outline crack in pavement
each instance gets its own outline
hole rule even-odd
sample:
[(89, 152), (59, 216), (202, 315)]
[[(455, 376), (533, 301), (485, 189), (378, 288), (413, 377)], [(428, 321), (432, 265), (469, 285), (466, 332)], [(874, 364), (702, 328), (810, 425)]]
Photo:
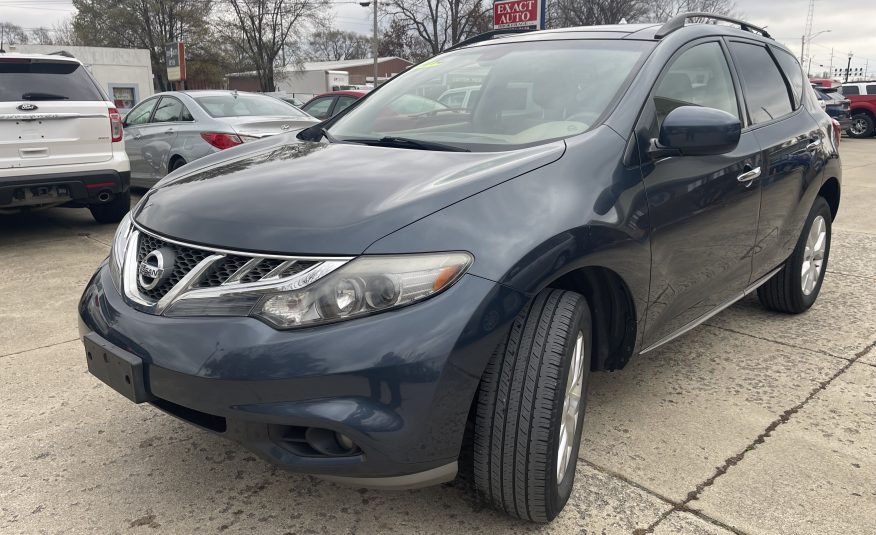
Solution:
[[(737, 529), (707, 515), (697, 510), (687, 508), (683, 503), (678, 502), (627, 477), (619, 473), (596, 464), (586, 459), (579, 457), (579, 460), (590, 467), (611, 477), (618, 479), (631, 486), (653, 496), (673, 507), (661, 514), (657, 522), (661, 521), (676, 511), (689, 513), (708, 523), (729, 531), (737, 535), (748, 535)], [(641, 529), (633, 531), (634, 534), (647, 533)]]
[(777, 344), (786, 347), (795, 349), (808, 351), (848, 362), (851, 359), (840, 356), (821, 349), (816, 349), (808, 347), (804, 347), (782, 341), (767, 338), (736, 330), (707, 322), (702, 325), (722, 330), (723, 330), (728, 332), (753, 338), (759, 340)]
[(14, 356), (29, 352), (47, 348), (72, 342), (80, 340), (78, 337), (73, 339), (56, 342), (42, 346), (27, 349), (6, 354), (0, 355), (0, 358), (2, 358)]
[[(641, 535), (652, 534), (658, 525), (674, 511), (693, 512), (688, 506), (692, 501), (697, 500), (704, 491), (715, 483), (717, 479), (726, 473), (732, 467), (740, 463), (748, 452), (752, 451), (765, 442), (778, 427), (786, 423), (810, 401), (817, 395), (823, 391), (836, 379), (844, 373), (860, 359), (876, 347), (876, 341), (873, 341), (847, 361), (842, 367), (826, 380), (820, 382), (801, 402), (786, 410), (760, 434), (741, 452), (725, 460), (710, 477), (695, 487), (680, 504), (674, 504), (673, 508), (659, 517), (656, 521), (644, 529), (639, 528), (634, 531), (634, 535)], [(727, 527), (730, 531), (738, 534), (742, 532)]]

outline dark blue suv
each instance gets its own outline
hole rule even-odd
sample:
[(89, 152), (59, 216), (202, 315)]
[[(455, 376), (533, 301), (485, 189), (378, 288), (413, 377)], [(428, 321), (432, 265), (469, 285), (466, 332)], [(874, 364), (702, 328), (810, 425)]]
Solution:
[[(621, 25), (480, 36), (402, 73), (340, 114), (306, 130), (251, 143), (200, 160), (169, 175), (148, 193), (119, 227), (109, 256), (86, 287), (78, 311), (89, 371), (136, 403), (147, 402), (181, 419), (234, 440), (284, 468), (362, 486), (411, 487), (444, 482), (463, 472), (489, 501), (514, 516), (544, 522), (556, 517), (572, 491), (590, 372), (621, 369), (633, 355), (645, 353), (691, 329), (752, 291), (769, 309), (798, 314), (813, 305), (824, 277), (840, 194), (839, 130), (821, 109), (794, 56), (758, 27), (730, 19), (693, 13), (660, 25)], [(691, 23), (718, 18), (729, 25)]]

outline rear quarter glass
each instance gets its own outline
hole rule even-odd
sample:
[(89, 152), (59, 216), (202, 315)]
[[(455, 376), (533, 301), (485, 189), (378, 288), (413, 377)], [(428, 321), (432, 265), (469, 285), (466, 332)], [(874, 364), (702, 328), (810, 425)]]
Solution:
[(8, 62), (0, 61), (0, 102), (14, 102), (28, 100), (36, 101), (43, 100), (95, 101), (106, 100), (94, 83), (84, 66), (75, 62)]

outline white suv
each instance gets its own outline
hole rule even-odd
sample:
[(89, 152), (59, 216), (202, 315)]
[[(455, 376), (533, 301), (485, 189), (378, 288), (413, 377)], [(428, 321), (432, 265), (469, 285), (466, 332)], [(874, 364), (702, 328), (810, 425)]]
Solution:
[(80, 61), (60, 55), (18, 54), (0, 53), (0, 213), (56, 206), (88, 207), (96, 220), (102, 223), (118, 222), (128, 212), (130, 204), (130, 165), (124, 148), (122, 120), (117, 110)]

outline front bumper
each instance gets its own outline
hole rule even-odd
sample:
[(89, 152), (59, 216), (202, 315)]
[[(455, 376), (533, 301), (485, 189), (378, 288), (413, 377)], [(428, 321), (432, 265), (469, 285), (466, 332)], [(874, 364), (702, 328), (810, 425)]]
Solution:
[[(171, 318), (141, 313), (128, 306), (113, 286), (105, 263), (88, 284), (79, 306), (81, 335), (94, 334), (142, 360), (146, 387), (154, 405), (189, 422), (241, 443), (262, 457), (289, 470), (322, 475), (367, 486), (415, 486), (443, 481), (453, 476), (471, 403), (487, 360), (526, 301), (525, 296), (503, 286), (468, 274), (450, 289), (422, 303), (377, 315), (331, 325), (281, 332), (253, 318)], [(301, 429), (312, 427), (340, 432), (351, 438), (361, 450), (360, 454), (340, 457), (308, 456), (289, 446), (284, 437)]]

